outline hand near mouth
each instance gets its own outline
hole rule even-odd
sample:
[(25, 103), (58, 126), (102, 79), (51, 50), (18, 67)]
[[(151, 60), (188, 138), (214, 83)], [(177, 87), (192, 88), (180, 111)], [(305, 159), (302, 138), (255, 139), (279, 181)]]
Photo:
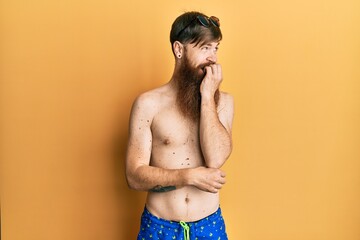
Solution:
[(222, 69), (220, 64), (210, 64), (212, 65), (205, 66), (204, 69), (205, 75), (203, 80), (200, 86), (200, 90), (202, 98), (203, 99), (213, 99), (215, 94), (216, 90), (218, 90), (220, 85), (222, 81)]

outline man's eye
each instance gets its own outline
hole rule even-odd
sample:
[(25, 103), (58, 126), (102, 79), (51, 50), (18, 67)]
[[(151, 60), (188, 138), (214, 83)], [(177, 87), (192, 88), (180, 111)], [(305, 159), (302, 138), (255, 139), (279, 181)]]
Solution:
[(210, 48), (208, 46), (204, 46), (203, 48), (202, 46), (202, 50), (208, 50)]

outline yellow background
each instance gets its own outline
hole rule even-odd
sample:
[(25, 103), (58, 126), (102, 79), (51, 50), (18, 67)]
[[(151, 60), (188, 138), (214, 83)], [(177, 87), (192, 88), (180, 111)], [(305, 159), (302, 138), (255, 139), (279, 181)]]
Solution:
[(227, 174), (227, 182), (222, 191), (221, 203), (230, 240), (360, 240), (360, 0), (295, 0), (191, 1), (169, 0), (165, 1), (75, 0), (52, 1), (44, 0), (3, 0), (1, 4), (1, 80), (0, 91), (1, 109), (2, 236), (6, 240), (126, 240), (135, 239), (146, 194), (128, 190), (124, 177), (124, 161), (129, 113), (132, 102), (138, 94), (167, 82), (171, 75), (174, 64), (169, 41), (169, 32), (173, 20), (186, 10), (197, 10), (219, 17), (224, 37), (219, 49), (219, 62), (223, 65), (224, 79), (221, 89), (235, 96), (236, 110), (233, 135), (234, 141), (234, 153), (223, 168)]

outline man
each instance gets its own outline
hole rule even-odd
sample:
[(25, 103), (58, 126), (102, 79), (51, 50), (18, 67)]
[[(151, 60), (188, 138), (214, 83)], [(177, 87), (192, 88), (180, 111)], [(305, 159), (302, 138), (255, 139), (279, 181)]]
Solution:
[(187, 12), (178, 17), (174, 22), (170, 34), (170, 40), (175, 60), (175, 68), (171, 80), (166, 84), (160, 87), (142, 94), (135, 100), (131, 111), (129, 137), (126, 161), (126, 176), (130, 188), (148, 192), (145, 208), (141, 220), (141, 225), (138, 240), (157, 239), (227, 239), (224, 222), (219, 205), (219, 191), (225, 182), (225, 174), (220, 168), (226, 161), (232, 151), (231, 129), (233, 118), (233, 99), (229, 94), (219, 91), (219, 87), (222, 80), (222, 72), (221, 67), (217, 62), (217, 52), (219, 43), (222, 38), (219, 19), (215, 17), (210, 17), (198, 12)]

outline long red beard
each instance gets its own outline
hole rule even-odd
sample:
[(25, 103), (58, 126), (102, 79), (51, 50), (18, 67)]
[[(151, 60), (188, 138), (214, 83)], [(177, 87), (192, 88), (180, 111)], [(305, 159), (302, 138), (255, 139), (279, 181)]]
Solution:
[[(200, 117), (201, 107), (201, 101), (200, 86), (205, 75), (204, 67), (210, 64), (203, 64), (195, 68), (191, 66), (186, 54), (185, 53), (184, 59), (175, 77), (177, 88), (177, 97), (176, 102), (179, 109), (182, 114), (186, 117), (194, 121), (199, 121)], [(219, 89), (215, 93), (214, 98), (216, 105), (218, 105), (219, 97)]]

